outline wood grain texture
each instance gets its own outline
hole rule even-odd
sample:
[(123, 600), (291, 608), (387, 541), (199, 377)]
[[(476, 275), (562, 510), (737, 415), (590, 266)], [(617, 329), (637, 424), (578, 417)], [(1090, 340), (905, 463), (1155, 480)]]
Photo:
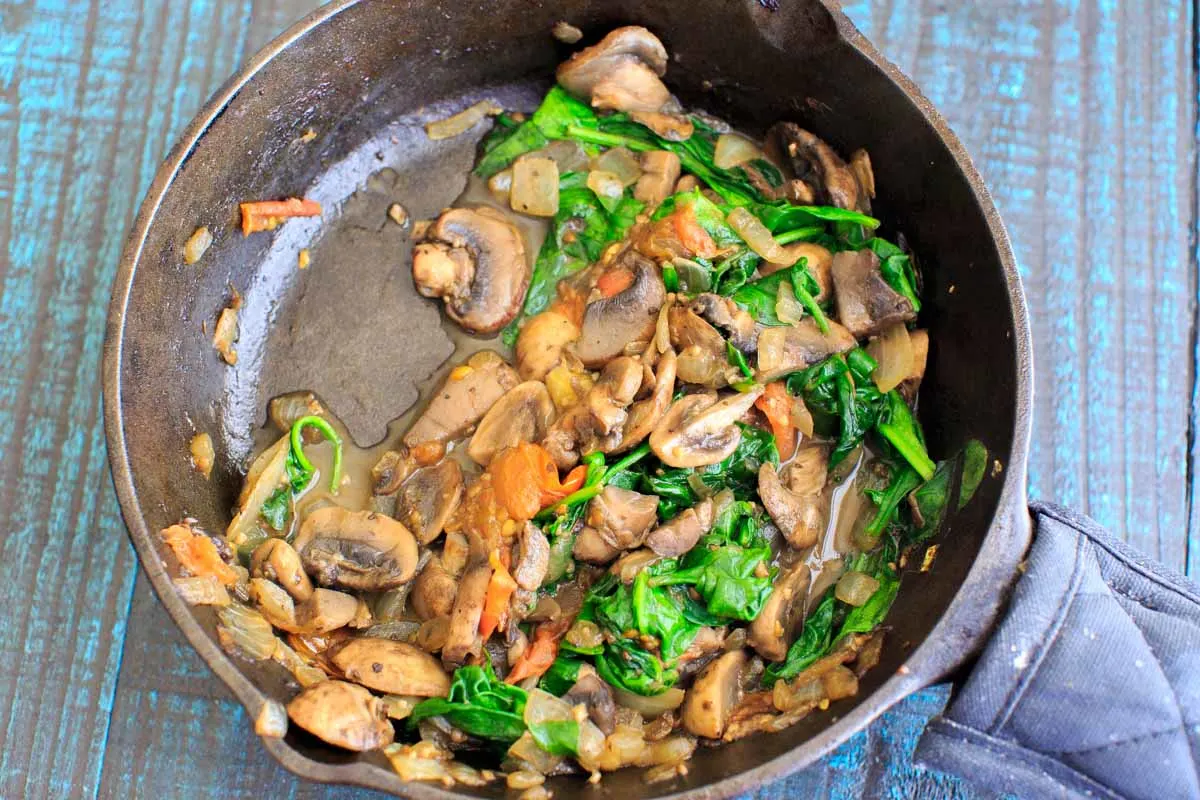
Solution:
[[(351, 797), (365, 794), (305, 783), (281, 770), (259, 745), (244, 714), (176, 631), (137, 572), (109, 484), (99, 409), (98, 362), (111, 280), (128, 225), (154, 170), (183, 125), (235, 66), (284, 27), (316, 6), (314, 0), (0, 0), (0, 364), (0, 564), (0, 797)], [(1029, 292), (1039, 372), (1031, 482), (1034, 495), (1083, 508), (1141, 548), (1182, 569), (1187, 555), (1186, 433), (1193, 380), (1191, 331), (1195, 88), (1192, 64), (1192, 5), (1184, 0), (999, 0), (948, 3), (931, 0), (853, 0), (846, 9), (882, 50), (916, 78), (963, 138), (991, 185), (1010, 230)], [(976, 798), (985, 796), (957, 779), (916, 772), (908, 759), (925, 719), (940, 708), (945, 694), (930, 690), (910, 699), (819, 764), (757, 796)]]

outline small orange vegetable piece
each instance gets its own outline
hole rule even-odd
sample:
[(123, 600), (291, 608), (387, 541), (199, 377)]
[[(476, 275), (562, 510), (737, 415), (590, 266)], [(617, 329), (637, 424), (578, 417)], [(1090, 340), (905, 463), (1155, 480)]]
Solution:
[(545, 673), (555, 661), (559, 647), (559, 640), (570, 625), (570, 619), (562, 618), (556, 621), (543, 623), (535, 630), (534, 639), (514, 664), (505, 681), (512, 685), (531, 677), (539, 677)]
[(489, 558), (493, 571), (485, 597), (484, 607), (481, 613), (479, 631), (484, 642), (501, 626), (508, 613), (508, 604), (512, 594), (517, 588), (517, 584), (500, 558), (498, 552), (493, 550)]
[(625, 290), (633, 283), (634, 277), (630, 270), (623, 268), (617, 268), (608, 271), (601, 275), (596, 284), (597, 289), (604, 298), (610, 298)]
[(514, 520), (523, 521), (530, 519), (542, 508), (559, 500), (581, 487), (586, 475), (586, 468), (578, 467), (568, 475), (566, 481), (560, 481), (556, 465), (548, 452), (537, 444), (523, 442), (503, 451), (494, 458), (489, 468), (497, 498)]
[(755, 405), (766, 417), (772, 429), (781, 460), (788, 460), (794, 455), (796, 448), (796, 432), (791, 420), (792, 399), (788, 393), (783, 382), (777, 381), (767, 385), (763, 394), (756, 400)]
[(711, 258), (717, 256), (719, 251), (714, 241), (697, 220), (694, 209), (691, 205), (687, 204), (680, 208), (672, 214), (672, 218), (676, 235), (682, 245), (696, 256), (706, 258)]
[(172, 551), (182, 567), (195, 576), (215, 576), (225, 587), (237, 583), (238, 575), (221, 557), (212, 539), (186, 522), (173, 525), (161, 531), (160, 536)]
[(321, 204), (313, 200), (293, 198), (281, 201), (268, 201), (246, 202), (240, 204), (243, 234), (248, 235), (256, 232), (273, 230), (287, 218), (319, 216), (322, 212)]

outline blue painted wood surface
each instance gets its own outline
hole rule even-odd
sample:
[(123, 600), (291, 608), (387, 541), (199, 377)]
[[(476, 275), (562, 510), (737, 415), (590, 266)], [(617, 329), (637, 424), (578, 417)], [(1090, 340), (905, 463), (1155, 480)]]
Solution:
[[(137, 572), (110, 486), (100, 416), (98, 365), (108, 293), (125, 231), (159, 161), (189, 117), (242, 60), (316, 3), (311, 0), (0, 0), (0, 364), (0, 629), (0, 797), (350, 797), (350, 790), (305, 784), (281, 770), (260, 747), (243, 712), (176, 632)], [(1189, 404), (1196, 393), (1192, 321), (1195, 296), (1195, 84), (1192, 5), (1184, 0), (963, 0), (853, 0), (846, 10), (883, 51), (917, 80), (949, 119), (986, 175), (1009, 227), (1029, 292), (1038, 367), (1035, 442), (1030, 465), (1032, 494), (1082, 508), (1131, 542), (1177, 568), (1197, 572), (1200, 526), (1189, 500), (1187, 456)], [(819, 764), (758, 796), (978, 798), (989, 795), (958, 779), (915, 771), (908, 759), (923, 724), (946, 700), (936, 688), (909, 699)]]

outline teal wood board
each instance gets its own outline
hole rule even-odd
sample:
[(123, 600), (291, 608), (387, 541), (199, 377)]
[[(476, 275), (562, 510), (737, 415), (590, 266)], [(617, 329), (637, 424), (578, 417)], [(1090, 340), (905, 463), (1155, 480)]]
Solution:
[[(0, 0), (0, 364), (0, 676), (0, 797), (350, 797), (370, 794), (306, 783), (280, 769), (259, 745), (241, 708), (180, 637), (136, 568), (111, 488), (101, 422), (99, 363), (110, 285), (128, 226), (158, 164), (182, 128), (213, 90), (262, 44), (316, 5), (312, 0)], [(1196, 220), (1194, 9), (1188, 0), (852, 0), (845, 8), (869, 36), (923, 87), (960, 135), (988, 180), (1011, 234), (1029, 296), (1037, 365), (1034, 443), (1030, 463), (1031, 495), (1084, 509), (1131, 543), (1177, 569), (1200, 573), (1200, 524), (1190, 501), (1189, 425), (1195, 382)], [(913, 769), (909, 758), (926, 720), (943, 706), (948, 690), (937, 687), (914, 695), (812, 768), (757, 792), (759, 797), (981, 798), (991, 795), (968, 781)]]

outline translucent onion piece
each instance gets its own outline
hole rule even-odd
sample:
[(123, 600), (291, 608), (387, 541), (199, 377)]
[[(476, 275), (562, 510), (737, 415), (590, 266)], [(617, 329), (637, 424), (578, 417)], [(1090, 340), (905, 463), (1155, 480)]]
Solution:
[(286, 734), (288, 726), (288, 718), (286, 709), (283, 705), (276, 701), (268, 699), (264, 702), (256, 718), (255, 727), (256, 734), (262, 737), (277, 738), (283, 738)]
[(652, 718), (677, 708), (682, 704), (685, 696), (684, 690), (674, 687), (658, 695), (647, 697), (613, 687), (614, 698), (618, 705), (634, 710), (646, 718)]
[(392, 744), (384, 748), (384, 752), (396, 773), (403, 781), (422, 781), (453, 782), (443, 762), (437, 759), (421, 757), (415, 754), (418, 748)]
[(620, 199), (624, 191), (624, 187), (619, 176), (613, 173), (601, 170), (593, 170), (588, 174), (587, 185), (601, 200), (616, 201)]
[(505, 169), (496, 173), (488, 180), (487, 185), (490, 192), (497, 201), (506, 204), (510, 202), (513, 175), (511, 169)]
[(565, 21), (560, 20), (556, 22), (552, 29), (552, 35), (559, 41), (569, 44), (574, 44), (578, 42), (583, 38), (583, 34), (581, 30)]
[(665, 353), (671, 346), (669, 324), (669, 312), (673, 303), (669, 301), (664, 303), (660, 309), (656, 324), (655, 342), (655, 346), (659, 353)]
[(218, 636), (222, 645), (227, 651), (231, 650), (253, 661), (263, 660), (272, 656), (276, 647), (276, 639), (271, 625), (259, 612), (239, 604), (232, 604), (218, 610), (217, 614), (221, 624), (218, 627)]
[(677, 376), (681, 382), (708, 385), (712, 385), (714, 380), (724, 369), (726, 365), (722, 360), (718, 360), (711, 351), (697, 347), (688, 347), (679, 354), (677, 361)]
[(779, 284), (777, 291), (777, 296), (775, 309), (776, 315), (781, 322), (794, 325), (801, 321), (806, 312), (803, 306), (796, 298), (792, 284), (785, 281)]
[(213, 236), (207, 227), (203, 226), (196, 229), (195, 231), (185, 244), (183, 254), (184, 262), (189, 265), (194, 264), (200, 260), (210, 246), (213, 240)]
[(814, 420), (802, 397), (798, 396), (793, 399), (790, 417), (791, 424), (796, 427), (798, 431), (806, 437), (812, 437), (814, 433)]
[(679, 764), (688, 760), (694, 752), (697, 744), (695, 739), (681, 735), (676, 735), (656, 742), (649, 743), (638, 766), (647, 766), (663, 764)]
[(880, 335), (868, 344), (867, 351), (878, 364), (872, 375), (873, 379), (880, 391), (885, 393), (891, 391), (913, 372), (914, 353), (907, 327), (902, 323), (898, 323), (883, 331)]
[(534, 216), (552, 217), (557, 213), (559, 206), (559, 172), (557, 164), (551, 158), (527, 156), (518, 160), (513, 166), (513, 174), (510, 203), (513, 210)]
[(838, 600), (855, 607), (860, 607), (866, 603), (879, 587), (879, 581), (871, 576), (861, 572), (850, 571), (843, 575), (836, 584), (835, 595)]
[(562, 757), (552, 755), (541, 749), (527, 730), (509, 749), (508, 755), (522, 762), (528, 768), (542, 774), (547, 774), (553, 771), (562, 761)]
[(573, 720), (571, 708), (565, 701), (540, 689), (533, 689), (529, 694), (523, 717), (527, 725), (531, 725), (551, 721), (569, 721)]
[(557, 140), (527, 155), (549, 158), (553, 160), (558, 166), (560, 173), (584, 171), (589, 168), (590, 158), (578, 142), (566, 140)]
[(425, 129), (428, 137), (433, 140), (437, 140), (455, 137), (463, 133), (475, 125), (485, 117), (500, 114), (504, 110), (491, 100), (483, 100), (448, 118), (426, 124)]
[(743, 207), (736, 207), (727, 215), (727, 222), (746, 242), (753, 251), (770, 263), (789, 266), (794, 262), (787, 249), (780, 245), (762, 222)]
[(750, 140), (736, 133), (727, 133), (719, 136), (716, 143), (714, 155), (714, 165), (721, 169), (730, 169), (762, 157), (762, 151)]
[(617, 176), (624, 186), (629, 186), (637, 182), (643, 173), (638, 159), (629, 149), (622, 147), (616, 147), (606, 151), (595, 160), (593, 168), (599, 170), (612, 173)]
[(405, 696), (390, 694), (385, 694), (381, 698), (389, 718), (399, 720), (407, 719), (410, 716), (413, 709), (423, 698), (419, 697)]
[(219, 606), (223, 607), (230, 605), (231, 600), (225, 586), (213, 575), (191, 577), (178, 577), (173, 579), (173, 583), (177, 592), (184, 601), (192, 606), (203, 605)]

